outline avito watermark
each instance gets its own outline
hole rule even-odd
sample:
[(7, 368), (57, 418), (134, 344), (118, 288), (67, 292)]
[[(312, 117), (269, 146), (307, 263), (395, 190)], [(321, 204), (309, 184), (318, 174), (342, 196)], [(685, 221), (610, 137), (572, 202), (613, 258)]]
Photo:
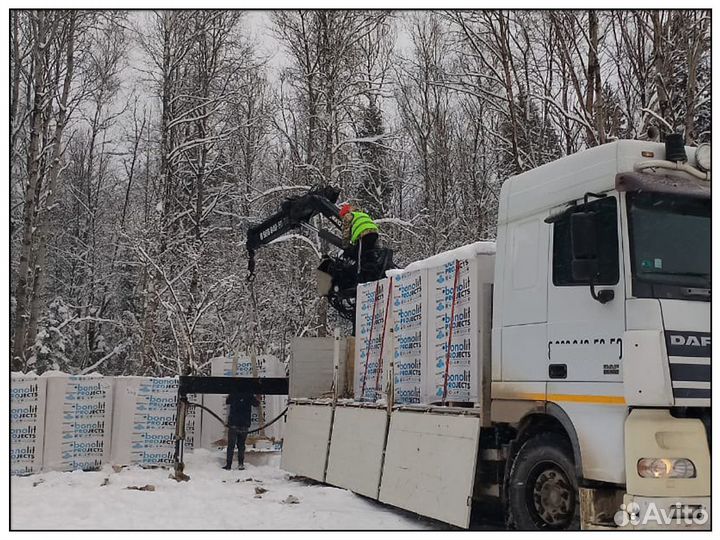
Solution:
[(627, 505), (622, 504), (619, 511), (614, 514), (614, 521), (620, 527), (625, 527), (631, 524), (635, 526), (657, 525), (661, 526), (684, 525), (705, 525), (709, 519), (709, 513), (705, 508), (699, 505), (690, 505), (677, 502), (668, 508), (660, 507), (654, 502), (649, 502), (644, 509), (636, 502), (632, 502)]

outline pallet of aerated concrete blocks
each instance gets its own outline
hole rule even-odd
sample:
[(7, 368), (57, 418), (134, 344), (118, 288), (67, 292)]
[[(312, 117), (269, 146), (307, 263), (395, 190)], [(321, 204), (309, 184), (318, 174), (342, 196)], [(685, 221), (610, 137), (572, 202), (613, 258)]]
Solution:
[[(39, 376), (33, 374), (13, 373), (11, 377), (10, 407), (11, 415), (10, 447), (11, 474), (31, 474), (46, 470), (66, 471), (79, 470), (97, 470), (107, 463), (121, 465), (138, 464), (144, 466), (170, 465), (173, 461), (176, 408), (178, 385), (178, 378), (120, 377), (105, 377), (99, 374), (76, 376), (58, 372), (49, 372)], [(200, 436), (200, 416), (192, 407), (187, 415), (185, 450), (191, 450)], [(200, 396), (189, 395), (190, 401), (198, 401)]]
[(491, 295), (493, 281), (495, 244), (491, 242), (477, 242), (410, 264), (404, 269), (389, 270), (385, 279), (359, 285), (357, 297), (354, 389), (356, 401), (379, 401), (385, 398), (382, 389), (387, 388), (388, 372), (393, 372), (394, 404), (427, 404), (445, 402), (476, 404), (482, 401), (482, 381), (488, 369)]
[(40, 376), (47, 384), (43, 454), (43, 470), (70, 471), (79, 469), (86, 470), (96, 470), (109, 461), (111, 446), (113, 378), (96, 375), (79, 376), (51, 373)]
[[(115, 377), (114, 417), (112, 435), (112, 464), (137, 464), (143, 466), (171, 465), (174, 461), (175, 433), (179, 379), (173, 377), (163, 378), (135, 377)], [(192, 406), (187, 413), (185, 424), (186, 431), (185, 450), (191, 452), (200, 433), (200, 414)], [(201, 396), (188, 394), (189, 401), (196, 402)]]

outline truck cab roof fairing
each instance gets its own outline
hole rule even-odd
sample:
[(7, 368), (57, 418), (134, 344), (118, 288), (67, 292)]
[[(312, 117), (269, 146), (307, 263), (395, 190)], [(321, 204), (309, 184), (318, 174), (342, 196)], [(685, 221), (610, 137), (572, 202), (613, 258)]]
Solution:
[(618, 192), (641, 191), (664, 193), (702, 198), (710, 198), (711, 194), (711, 189), (710, 182), (692, 178), (688, 178), (672, 175), (668, 175), (639, 172), (628, 172), (621, 173), (616, 176), (615, 186)]

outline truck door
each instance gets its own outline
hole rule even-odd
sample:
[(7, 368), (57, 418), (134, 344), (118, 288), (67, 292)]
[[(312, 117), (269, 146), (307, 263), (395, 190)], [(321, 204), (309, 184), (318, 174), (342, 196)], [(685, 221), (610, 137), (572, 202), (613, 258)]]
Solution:
[(625, 329), (624, 286), (620, 239), (619, 199), (616, 193), (590, 201), (581, 210), (595, 212), (598, 268), (599, 272), (594, 281), (596, 290), (612, 290), (615, 298), (603, 304), (592, 297), (589, 282), (573, 279), (570, 213), (566, 213), (551, 224), (551, 266), (548, 278), (548, 309), (547, 376), (549, 381), (622, 382), (623, 334)]

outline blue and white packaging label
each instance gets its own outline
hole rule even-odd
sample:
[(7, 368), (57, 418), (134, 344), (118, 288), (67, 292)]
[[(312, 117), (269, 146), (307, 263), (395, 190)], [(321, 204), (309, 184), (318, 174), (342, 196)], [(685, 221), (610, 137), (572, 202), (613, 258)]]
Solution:
[[(462, 259), (458, 261), (452, 261), (430, 270), (429, 277), (432, 287), (430, 306), (431, 310), (429, 331), (430, 351), (428, 359), (431, 376), (430, 387), (430, 400), (436, 402), (444, 400), (464, 402), (475, 401), (477, 397), (475, 375), (477, 371), (477, 337), (473, 331), (475, 327), (472, 319), (477, 318), (476, 309), (476, 291), (472, 291), (471, 267), (470, 260)], [(456, 280), (456, 266), (459, 270)], [(453, 320), (451, 333), (451, 315)]]
[(426, 402), (425, 382), (426, 374), (425, 348), (426, 335), (425, 320), (427, 307), (427, 291), (425, 290), (427, 278), (426, 269), (396, 274), (393, 278), (392, 303), (394, 330), (393, 364), (394, 374), (394, 402), (400, 404), (417, 404)]
[(24, 376), (12, 375), (10, 389), (10, 472), (14, 475), (25, 475), (39, 472), (42, 468), (45, 415), (46, 387), (46, 380), (35, 376)]
[(97, 470), (109, 459), (111, 435), (113, 385), (112, 378), (89, 376), (47, 376), (47, 393), (46, 424), (44, 448), (44, 469), (68, 471), (80, 469), (85, 470)]
[[(138, 464), (144, 466), (172, 465), (174, 458), (175, 435), (177, 408), (178, 378), (123, 377), (116, 380), (116, 390), (112, 461), (116, 464)], [(184, 449), (190, 451), (194, 448), (196, 434), (199, 430), (197, 421), (199, 417), (194, 407), (190, 407), (187, 412), (185, 423), (186, 433)], [(187, 399), (191, 402), (198, 402), (200, 396), (189, 394)]]
[(387, 371), (386, 367), (392, 352), (392, 347), (389, 330), (392, 326), (392, 310), (388, 310), (388, 315), (386, 319), (386, 310), (388, 298), (390, 280), (386, 278), (377, 281), (359, 284), (357, 288), (356, 307), (356, 323), (354, 377), (354, 398), (359, 401), (376, 401), (382, 397), (386, 382)]

